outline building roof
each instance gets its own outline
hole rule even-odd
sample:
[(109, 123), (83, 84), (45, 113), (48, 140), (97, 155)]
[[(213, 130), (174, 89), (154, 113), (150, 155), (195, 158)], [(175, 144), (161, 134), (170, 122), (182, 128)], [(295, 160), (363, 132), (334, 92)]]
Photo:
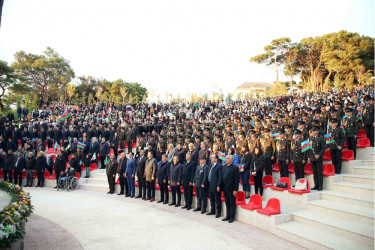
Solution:
[(274, 85), (264, 82), (246, 82), (237, 87), (237, 89), (241, 89), (258, 88), (270, 88)]

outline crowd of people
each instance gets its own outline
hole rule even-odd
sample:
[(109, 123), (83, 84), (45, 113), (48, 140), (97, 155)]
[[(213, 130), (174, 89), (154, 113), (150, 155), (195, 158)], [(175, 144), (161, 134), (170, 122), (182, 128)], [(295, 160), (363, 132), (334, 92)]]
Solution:
[[(207, 197), (209, 197), (211, 210), (207, 215), (221, 216), (221, 191), (223, 191), (227, 208), (227, 216), (222, 220), (233, 222), (235, 211), (235, 201), (240, 181), (247, 198), (251, 197), (249, 177), (253, 175), (255, 193), (262, 195), (263, 191), (262, 179), (264, 170), (266, 175), (272, 175), (272, 167), (278, 162), (281, 177), (289, 177), (288, 164), (294, 163), (296, 181), (304, 177), (304, 165), (311, 162), (314, 178), (314, 190), (323, 190), (323, 154), (329, 148), (336, 174), (341, 172), (342, 151), (346, 140), (348, 149), (353, 150), (355, 157), (358, 131), (364, 129), (372, 147), (374, 146), (374, 92), (372, 85), (349, 90), (344, 88), (326, 93), (307, 93), (271, 98), (261, 98), (254, 100), (223, 102), (152, 104), (145, 103), (124, 105), (101, 103), (90, 105), (67, 106), (63, 103), (48, 103), (29, 113), (27, 108), (17, 107), (17, 119), (11, 112), (0, 119), (0, 159), (5, 179), (22, 185), (22, 171), (26, 170), (26, 186), (33, 186), (33, 171), (37, 172), (37, 186), (44, 187), (44, 172), (55, 173), (56, 179), (65, 174), (67, 166), (80, 173), (83, 165), (86, 169), (86, 178), (89, 178), (89, 167), (93, 162), (106, 169), (109, 186), (109, 195), (115, 192), (115, 179), (119, 178), (121, 190), (119, 194), (127, 197), (144, 199), (151, 202), (155, 201), (155, 186), (160, 187), (160, 203), (172, 205), (177, 207), (181, 206), (181, 190), (183, 190), (185, 203), (182, 208), (192, 210), (192, 198), (195, 191), (197, 199), (197, 206), (193, 211), (207, 212)], [(46, 154), (47, 148), (55, 148), (58, 153), (55, 159)], [(168, 187), (171, 191), (173, 200), (169, 203)], [(135, 193), (135, 182), (138, 182), (139, 194)]]

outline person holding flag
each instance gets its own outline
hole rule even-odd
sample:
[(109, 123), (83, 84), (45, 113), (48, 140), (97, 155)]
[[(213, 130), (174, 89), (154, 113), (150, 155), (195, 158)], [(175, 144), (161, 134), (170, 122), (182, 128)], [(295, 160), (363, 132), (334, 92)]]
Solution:
[(109, 153), (109, 146), (104, 137), (103, 137), (100, 144), (99, 149), (99, 153), (101, 165), (101, 169), (104, 169), (108, 159), (107, 160), (107, 156)]
[[(324, 140), (322, 136), (319, 136), (320, 129), (316, 126), (312, 128), (312, 135), (309, 139), (307, 143), (309, 144), (305, 149), (308, 148), (312, 150), (308, 150), (308, 162), (310, 162), (312, 167), (314, 178), (314, 187), (310, 190), (316, 190), (320, 191), (323, 190), (323, 158), (325, 150), (325, 144)], [(304, 145), (300, 145), (302, 146), (302, 151), (305, 152), (304, 150)]]
[(343, 118), (343, 119), (342, 123), (345, 129), (345, 135), (348, 149), (353, 151), (354, 153), (354, 159), (356, 159), (356, 149), (358, 130), (358, 125), (357, 118), (353, 116), (353, 110), (350, 108), (346, 108), (345, 111), (346, 115)]
[(343, 132), (343, 129), (338, 126), (339, 121), (337, 119), (333, 118), (332, 120), (331, 118), (331, 126), (328, 130), (328, 134), (325, 135), (325, 141), (328, 146), (329, 147), (332, 159), (332, 164), (334, 165), (336, 174), (340, 174), (341, 172), (342, 158), (342, 151), (345, 141), (345, 136)]
[(294, 131), (294, 139), (292, 139), (291, 144), (290, 157), (291, 161), (294, 165), (295, 175), (296, 181), (301, 178), (304, 178), (304, 168), (306, 161), (306, 153), (302, 151), (301, 145), (304, 140), (303, 136), (302, 131), (298, 129)]

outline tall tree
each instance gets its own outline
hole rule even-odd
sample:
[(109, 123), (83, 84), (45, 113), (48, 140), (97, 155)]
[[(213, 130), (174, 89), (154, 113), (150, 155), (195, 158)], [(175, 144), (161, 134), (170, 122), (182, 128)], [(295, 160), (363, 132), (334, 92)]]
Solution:
[(4, 105), (2, 102), (2, 99), (8, 89), (12, 88), (16, 83), (17, 77), (14, 72), (14, 69), (5, 62), (0, 60), (0, 107), (1, 111), (3, 111)]

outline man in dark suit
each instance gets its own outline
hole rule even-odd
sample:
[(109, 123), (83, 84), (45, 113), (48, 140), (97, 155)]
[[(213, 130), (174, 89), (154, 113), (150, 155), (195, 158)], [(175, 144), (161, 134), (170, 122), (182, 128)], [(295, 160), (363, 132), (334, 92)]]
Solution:
[(17, 158), (15, 162), (14, 169), (14, 184), (18, 184), (17, 183), (21, 186), (22, 186), (22, 172), (25, 168), (26, 163), (25, 159), (22, 155), (22, 152), (18, 151), (17, 154)]
[(222, 175), (219, 181), (219, 187), (216, 188), (219, 193), (223, 188), (225, 200), (227, 212), (227, 216), (221, 221), (227, 221), (231, 224), (234, 220), (236, 208), (236, 198), (238, 190), (240, 176), (238, 167), (233, 165), (233, 155), (228, 155), (226, 159), (226, 164), (223, 168)]
[(54, 169), (56, 177), (56, 187), (53, 188), (57, 188), (58, 178), (59, 180), (60, 175), (64, 172), (66, 168), (67, 158), (64, 156), (62, 151), (59, 151), (58, 155), (55, 160), (55, 164)]
[(181, 208), (184, 209), (190, 210), (192, 205), (193, 193), (193, 180), (196, 168), (196, 163), (192, 160), (192, 156), (190, 152), (189, 151), (186, 155), (186, 160), (183, 165), (182, 178), (182, 184), (184, 191), (185, 205)]
[(125, 194), (129, 193), (128, 192), (128, 190), (127, 183), (125, 177), (124, 178), (126, 168), (127, 160), (125, 153), (122, 153), (120, 157), (116, 171), (119, 176), (120, 186), (121, 190), (119, 194), (117, 195), (123, 195), (124, 193), (124, 188), (125, 190)]
[(162, 156), (161, 162), (158, 167), (157, 170), (157, 182), (159, 186), (160, 190), (160, 200), (156, 203), (160, 203), (167, 204), (169, 201), (168, 182), (168, 173), (170, 164), (167, 160), (167, 157), (164, 153)]
[(100, 148), (99, 142), (98, 142), (96, 137), (93, 137), (90, 143), (90, 146), (89, 153), (91, 153), (91, 155), (94, 155), (94, 152), (96, 156), (95, 163), (99, 152), (99, 148)]
[(13, 170), (16, 158), (11, 149), (8, 149), (8, 152), (6, 156), (2, 161), (2, 166), (4, 178), (4, 181), (7, 181), (9, 177), (9, 182), (12, 182), (12, 170)]
[(312, 148), (313, 149), (308, 152), (309, 153), (308, 160), (311, 164), (313, 172), (314, 180), (314, 184), (315, 186), (310, 190), (316, 190), (321, 191), (323, 188), (323, 158), (325, 150), (325, 142), (322, 136), (319, 136), (320, 127), (313, 127), (312, 130), (312, 135), (309, 139)]
[(221, 199), (221, 193), (216, 190), (219, 186), (219, 181), (222, 174), (222, 165), (218, 162), (218, 158), (217, 154), (211, 154), (210, 158), (211, 160), (211, 164), (208, 171), (206, 173), (205, 177), (204, 182), (208, 187), (208, 195), (210, 199), (211, 211), (206, 215), (215, 215), (216, 213), (216, 218), (219, 218), (221, 215), (222, 204)]
[(206, 213), (207, 199), (207, 186), (205, 186), (203, 182), (204, 180), (205, 172), (207, 171), (208, 167), (206, 163), (206, 157), (204, 156), (200, 156), (202, 157), (199, 157), (200, 164), (196, 168), (194, 179), (194, 186), (196, 187), (197, 201), (197, 208), (193, 210), (194, 212), (199, 211), (201, 211), (201, 215), (202, 214)]
[(144, 176), (145, 166), (147, 158), (146, 156), (145, 158), (145, 151), (143, 150), (140, 151), (140, 155), (138, 158), (136, 162), (136, 174), (138, 179), (139, 189), (139, 195), (134, 198), (142, 198), (144, 201), (146, 198), (146, 181)]

